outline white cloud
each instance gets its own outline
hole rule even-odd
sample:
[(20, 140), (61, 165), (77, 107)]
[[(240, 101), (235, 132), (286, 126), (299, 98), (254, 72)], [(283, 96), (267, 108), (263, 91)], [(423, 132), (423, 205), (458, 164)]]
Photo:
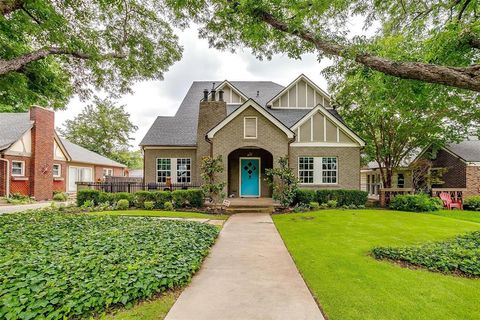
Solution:
[[(165, 74), (164, 81), (151, 81), (138, 83), (133, 88), (134, 94), (125, 96), (118, 103), (126, 105), (126, 110), (131, 116), (131, 120), (140, 128), (135, 134), (133, 143), (136, 148), (158, 115), (167, 116), (174, 115), (192, 82), (198, 80), (204, 80), (221, 81), (226, 79), (233, 80), (270, 80), (286, 86), (302, 72), (323, 89), (327, 90), (327, 83), (320, 70), (329, 65), (329, 61), (318, 62), (314, 54), (303, 55), (301, 60), (293, 60), (285, 56), (276, 56), (271, 60), (260, 61), (246, 51), (240, 51), (234, 54), (209, 48), (206, 40), (198, 39), (196, 29), (190, 28), (180, 33), (180, 41), (184, 48), (183, 59), (178, 62)], [(66, 119), (73, 119), (81, 110), (86, 105), (74, 97), (69, 104), (67, 110), (56, 112), (56, 125), (60, 127)]]

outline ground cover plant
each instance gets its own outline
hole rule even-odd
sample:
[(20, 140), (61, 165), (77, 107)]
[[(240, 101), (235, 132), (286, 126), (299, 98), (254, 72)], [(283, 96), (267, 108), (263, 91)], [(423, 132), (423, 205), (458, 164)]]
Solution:
[(471, 277), (480, 277), (480, 231), (476, 231), (450, 239), (446, 240), (428, 243), (419, 246), (395, 247), (377, 247), (372, 250), (373, 256), (378, 259), (387, 259), (409, 264), (415, 266), (420, 266), (428, 269), (434, 271), (459, 274)]
[(115, 210), (113, 211), (108, 211), (92, 212), (89, 214), (96, 215), (102, 215), (125, 216), (133, 216), (156, 217), (160, 217), (183, 218), (197, 218), (201, 219), (222, 220), (226, 220), (228, 217), (228, 215), (214, 214), (209, 214), (194, 212), (171, 211), (167, 211), (137, 210)]
[(185, 285), (198, 268), (218, 234), (218, 227), (194, 222), (157, 220), (153, 218), (132, 218), (113, 216), (95, 216), (84, 214), (73, 214), (61, 213), (48, 209), (28, 213), (0, 215), (0, 319), (35, 319), (42, 318), (55, 319), (84, 317), (103, 311), (110, 306), (131, 304), (138, 299), (144, 299), (164, 290)]
[(369, 319), (463, 319), (479, 319), (478, 297), (480, 293), (480, 280), (442, 274), (422, 269), (410, 269), (385, 261), (376, 260), (370, 253), (374, 247), (385, 246), (409, 246), (452, 238), (460, 234), (480, 230), (480, 223), (459, 220), (440, 216), (388, 210), (344, 210), (335, 209), (306, 213), (273, 215), (274, 222), (306, 283), (330, 320)]

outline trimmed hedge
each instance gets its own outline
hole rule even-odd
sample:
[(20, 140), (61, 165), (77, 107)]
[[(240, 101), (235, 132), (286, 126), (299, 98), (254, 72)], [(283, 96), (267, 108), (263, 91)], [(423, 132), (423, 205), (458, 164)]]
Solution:
[(322, 189), (318, 190), (310, 189), (299, 189), (296, 195), (294, 204), (308, 204), (311, 202), (318, 202), (319, 204), (323, 204), (327, 203), (332, 200), (334, 200), (337, 202), (337, 206), (347, 206), (351, 205), (360, 206), (364, 206), (368, 199), (368, 193), (364, 191), (357, 190), (337, 189)]
[(465, 197), (463, 204), (465, 209), (476, 211), (480, 211), (480, 196), (471, 196), (466, 198)]
[(96, 205), (102, 204), (108, 202), (112, 204), (116, 203), (120, 200), (128, 200), (129, 204), (138, 208), (145, 208), (144, 202), (154, 202), (154, 209), (164, 209), (164, 205), (167, 201), (173, 203), (175, 207), (179, 208), (184, 207), (194, 207), (199, 208), (204, 205), (204, 192), (200, 189), (176, 190), (172, 192), (168, 191), (138, 191), (133, 194), (125, 192), (115, 193), (102, 192), (102, 191), (90, 189), (85, 189), (77, 191), (77, 205), (82, 206), (86, 201), (90, 200)]
[(443, 208), (443, 204), (440, 198), (435, 197), (431, 197), (425, 194), (418, 194), (414, 195), (398, 195), (394, 197), (391, 200), (389, 205), (390, 209), (402, 211), (419, 212), (424, 212), (437, 211)]

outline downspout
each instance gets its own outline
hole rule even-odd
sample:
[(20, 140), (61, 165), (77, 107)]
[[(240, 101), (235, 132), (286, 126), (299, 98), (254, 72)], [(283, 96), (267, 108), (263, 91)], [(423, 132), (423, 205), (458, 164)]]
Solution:
[(210, 145), (210, 157), (214, 158), (213, 157), (213, 141), (207, 137), (209, 136), (207, 135), (205, 135), (205, 139)]
[(10, 190), (10, 163), (8, 159), (0, 158), (0, 160), (5, 162), (6, 164), (6, 184), (5, 197), (8, 198), (9, 198)]

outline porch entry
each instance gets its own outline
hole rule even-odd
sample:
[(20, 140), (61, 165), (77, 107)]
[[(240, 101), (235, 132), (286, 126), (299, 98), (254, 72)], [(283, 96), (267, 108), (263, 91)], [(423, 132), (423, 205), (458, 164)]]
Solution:
[(247, 158), (241, 157), (240, 160), (240, 197), (260, 197), (260, 158), (249, 157)]

